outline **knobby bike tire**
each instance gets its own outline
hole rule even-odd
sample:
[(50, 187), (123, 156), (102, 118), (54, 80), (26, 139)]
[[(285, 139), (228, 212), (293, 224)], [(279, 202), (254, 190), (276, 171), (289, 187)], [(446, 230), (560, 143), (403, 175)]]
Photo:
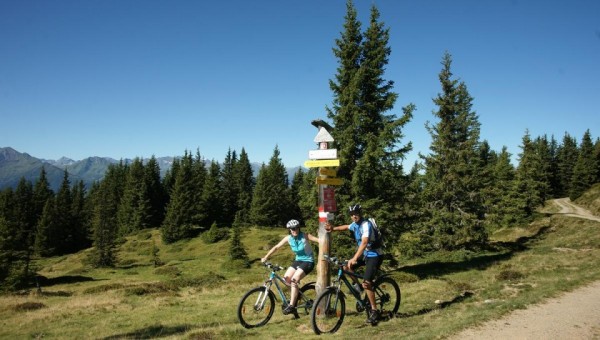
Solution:
[(270, 320), (273, 315), (275, 308), (275, 294), (269, 289), (266, 297), (262, 306), (256, 306), (257, 301), (261, 298), (265, 291), (265, 287), (261, 286), (249, 290), (241, 299), (238, 306), (237, 311), (238, 318), (242, 326), (246, 328), (251, 328), (263, 326)]
[(330, 333), (335, 333), (342, 325), (345, 315), (345, 298), (342, 292), (338, 294), (335, 288), (331, 287), (326, 289), (317, 296), (311, 311), (311, 325), (315, 334)]
[(394, 317), (398, 311), (401, 301), (401, 292), (399, 286), (395, 280), (390, 277), (384, 277), (375, 281), (374, 288), (375, 293), (376, 305), (377, 309), (382, 313), (382, 316), (387, 313), (389, 317)]
[(303, 295), (299, 295), (297, 306), (297, 311), (304, 311), (304, 315), (309, 315), (312, 309), (312, 307), (316, 298), (316, 291), (315, 284), (311, 282), (301, 287), (300, 291)]

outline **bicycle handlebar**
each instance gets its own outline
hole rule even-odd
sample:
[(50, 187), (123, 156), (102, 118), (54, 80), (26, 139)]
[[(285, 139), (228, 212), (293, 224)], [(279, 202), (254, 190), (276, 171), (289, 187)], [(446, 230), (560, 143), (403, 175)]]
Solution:
[(276, 264), (272, 264), (271, 262), (264, 262), (263, 265), (268, 268), (273, 270), (274, 271), (279, 271), (283, 269), (285, 269), (284, 268)]
[(342, 267), (347, 265), (348, 261), (348, 260), (341, 261), (341, 260), (334, 256), (324, 255), (323, 254), (323, 258), (327, 261), (337, 266)]

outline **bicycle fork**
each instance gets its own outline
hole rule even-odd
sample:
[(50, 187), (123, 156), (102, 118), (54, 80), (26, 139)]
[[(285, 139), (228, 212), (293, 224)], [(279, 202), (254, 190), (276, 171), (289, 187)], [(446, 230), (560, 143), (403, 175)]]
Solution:
[(271, 285), (272, 285), (272, 280), (270, 279), (265, 282), (263, 286), (264, 288), (258, 296), (254, 306), (255, 311), (259, 311), (263, 309), (265, 305), (265, 302), (269, 294)]

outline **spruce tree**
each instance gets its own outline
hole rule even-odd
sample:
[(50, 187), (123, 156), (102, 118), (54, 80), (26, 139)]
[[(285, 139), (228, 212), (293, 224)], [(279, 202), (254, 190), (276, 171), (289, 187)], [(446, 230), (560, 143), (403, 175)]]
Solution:
[(152, 214), (150, 198), (145, 175), (145, 168), (140, 158), (135, 158), (128, 168), (125, 185), (123, 192), (123, 196), (120, 202), (117, 215), (118, 227), (118, 232), (121, 237), (138, 230), (149, 228)]
[(347, 10), (345, 17), (344, 29), (341, 38), (335, 40), (334, 55), (338, 60), (337, 73), (334, 80), (329, 80), (330, 88), (333, 93), (333, 100), (332, 107), (327, 109), (327, 115), (332, 121), (334, 125), (333, 131), (329, 131), (334, 138), (340, 161), (340, 165), (338, 169), (338, 177), (346, 179), (345, 183), (337, 191), (339, 200), (345, 203), (351, 199), (351, 180), (355, 164), (360, 159), (361, 153), (360, 146), (355, 128), (359, 121), (360, 117), (357, 113), (359, 109), (357, 104), (360, 96), (359, 70), (361, 65), (362, 53), (362, 40), (361, 25), (357, 18), (357, 13), (351, 0), (347, 0), (346, 6)]
[(221, 191), (222, 211), (220, 218), (223, 225), (230, 226), (232, 225), (237, 211), (238, 211), (239, 196), (239, 187), (235, 173), (236, 165), (238, 161), (236, 152), (229, 149), (222, 167), (221, 186), (220, 193)]
[(446, 52), (442, 62), (443, 68), (439, 75), (442, 91), (434, 100), (438, 108), (434, 115), (439, 119), (435, 125), (426, 124), (432, 138), (431, 153), (423, 157), (425, 164), (424, 200), (426, 204), (426, 215), (421, 224), (421, 229), (431, 235), (434, 249), (452, 249), (484, 244), (487, 240), (487, 234), (483, 227), (484, 209), (481, 195), (482, 185), (479, 175), (482, 167), (478, 151), (480, 126), (477, 115), (471, 110), (472, 99), (464, 83), (452, 78), (451, 65), (452, 60), (450, 54)]
[(150, 227), (156, 227), (160, 226), (164, 218), (164, 212), (167, 199), (167, 195), (162, 183), (161, 182), (160, 167), (154, 155), (148, 160), (145, 166), (144, 179), (148, 193), (148, 197), (150, 205), (150, 214), (148, 222)]
[(291, 204), (288, 176), (285, 168), (281, 161), (278, 147), (276, 146), (268, 165), (263, 164), (257, 177), (257, 182), (254, 190), (250, 214), (250, 217), (253, 224), (267, 226), (273, 226), (284, 225), (291, 216), (289, 212)]
[(574, 200), (578, 198), (588, 189), (594, 184), (597, 178), (598, 165), (594, 153), (594, 147), (589, 129), (584, 134), (579, 149), (578, 157), (574, 167), (571, 183), (571, 189), (569, 193), (570, 200)]
[(547, 166), (543, 162), (536, 142), (532, 141), (528, 130), (522, 138), (522, 143), (521, 147), (522, 151), (519, 155), (519, 164), (516, 171), (516, 176), (514, 185), (515, 203), (519, 208), (519, 220), (531, 217), (537, 208), (543, 204), (544, 200), (544, 194), (547, 190), (546, 173), (544, 167)]
[(199, 224), (207, 231), (213, 223), (220, 224), (223, 209), (222, 205), (221, 182), (221, 171), (219, 163), (213, 160), (210, 165), (208, 174), (206, 178), (202, 192), (201, 201), (205, 210), (204, 218)]
[(557, 165), (558, 177), (557, 181), (558, 185), (556, 192), (556, 197), (567, 197), (571, 187), (571, 181), (573, 174), (573, 169), (577, 160), (578, 154), (578, 148), (576, 139), (567, 133), (565, 133), (563, 137), (562, 142), (559, 146), (557, 152)]
[(173, 187), (167, 207), (165, 219), (161, 227), (162, 238), (165, 243), (172, 243), (192, 236), (194, 222), (197, 202), (193, 172), (193, 163), (192, 156), (186, 151), (181, 161), (179, 169), (177, 171)]
[(253, 192), (255, 184), (255, 180), (249, 158), (244, 148), (242, 148), (238, 162), (235, 162), (234, 171), (238, 194), (237, 210), (235, 215), (234, 224), (236, 226), (242, 226), (250, 223), (250, 211), (252, 202)]
[(44, 166), (40, 171), (40, 175), (37, 180), (34, 186), (33, 193), (34, 209), (36, 217), (38, 218), (41, 216), (47, 201), (54, 197), (54, 193), (50, 187), (47, 177), (47, 173)]
[(401, 209), (406, 206), (404, 189), (408, 182), (403, 170), (402, 161), (407, 152), (411, 151), (411, 144), (401, 145), (402, 128), (412, 117), (414, 105), (410, 104), (403, 108), (402, 116), (398, 117), (390, 112), (394, 107), (398, 95), (392, 91), (395, 82), (385, 79), (385, 72), (391, 51), (389, 45), (389, 31), (380, 20), (380, 13), (374, 5), (371, 9), (369, 24), (363, 36), (352, 1), (348, 1), (344, 27), (341, 38), (336, 40), (334, 52), (339, 64), (335, 80), (330, 80), (330, 85), (334, 98), (332, 107), (327, 109), (328, 118), (332, 120), (334, 125), (332, 133), (340, 160), (337, 176), (344, 179), (344, 184), (336, 190), (338, 203), (343, 206), (359, 201), (366, 210), (375, 215), (391, 230), (400, 228), (406, 212)]
[(229, 251), (229, 263), (233, 264), (234, 267), (238, 266), (242, 268), (250, 268), (250, 261), (247, 252), (244, 247), (241, 241), (241, 228), (237, 227), (231, 229), (231, 239)]

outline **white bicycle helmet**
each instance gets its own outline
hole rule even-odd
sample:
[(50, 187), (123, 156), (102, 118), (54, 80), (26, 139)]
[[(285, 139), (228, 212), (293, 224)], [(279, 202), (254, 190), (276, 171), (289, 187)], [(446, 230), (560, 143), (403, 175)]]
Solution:
[(300, 224), (298, 220), (293, 219), (289, 221), (288, 220), (286, 227), (287, 229), (291, 229), (298, 228)]

